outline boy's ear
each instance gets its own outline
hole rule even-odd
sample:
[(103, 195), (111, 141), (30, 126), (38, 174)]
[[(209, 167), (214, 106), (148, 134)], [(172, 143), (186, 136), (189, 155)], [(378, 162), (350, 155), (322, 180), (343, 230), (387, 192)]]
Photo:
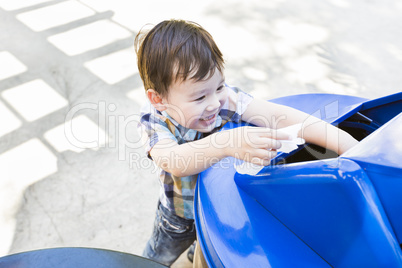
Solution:
[(159, 111), (163, 111), (167, 109), (166, 105), (164, 103), (163, 99), (158, 92), (157, 92), (153, 89), (148, 89), (146, 92), (147, 97), (151, 104)]

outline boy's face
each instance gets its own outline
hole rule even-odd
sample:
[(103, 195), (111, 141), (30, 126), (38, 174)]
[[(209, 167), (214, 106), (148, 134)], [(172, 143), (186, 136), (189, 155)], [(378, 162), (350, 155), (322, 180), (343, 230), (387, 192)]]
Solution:
[(206, 80), (196, 82), (195, 80), (189, 79), (173, 83), (169, 89), (169, 93), (167, 98), (163, 98), (163, 101), (167, 106), (166, 112), (181, 125), (187, 128), (206, 133), (211, 131), (215, 127), (217, 116), (223, 105), (227, 100), (228, 94), (224, 84), (224, 78), (220, 71), (216, 69), (213, 76)]

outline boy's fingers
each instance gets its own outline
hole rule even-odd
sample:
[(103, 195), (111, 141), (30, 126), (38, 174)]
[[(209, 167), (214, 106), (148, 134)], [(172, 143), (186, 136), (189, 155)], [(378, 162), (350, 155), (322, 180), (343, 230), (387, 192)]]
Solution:
[(274, 132), (274, 136), (271, 138), (278, 140), (290, 140), (292, 137), (287, 133), (279, 130)]
[(266, 137), (277, 140), (289, 140), (291, 139), (290, 135), (282, 131), (273, 129), (266, 128), (266, 132), (264, 132), (264, 137)]
[(271, 146), (268, 148), (266, 149), (273, 149), (275, 150), (281, 148), (282, 145), (280, 141), (273, 139), (271, 139)]
[(267, 160), (271, 160), (273, 158), (277, 156), (277, 151), (268, 151), (268, 156)]
[(262, 148), (270, 150), (271, 149), (278, 149), (282, 146), (281, 145), (280, 141), (279, 141), (275, 139), (262, 137), (257, 140), (255, 140), (253, 144), (257, 146), (254, 147), (258, 148)]

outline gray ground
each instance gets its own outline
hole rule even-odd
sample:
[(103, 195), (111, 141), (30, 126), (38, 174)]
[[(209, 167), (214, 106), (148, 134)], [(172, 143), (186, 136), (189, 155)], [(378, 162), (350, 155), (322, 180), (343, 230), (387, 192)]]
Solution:
[(73, 246), (104, 248), (140, 254), (151, 232), (154, 212), (158, 194), (158, 186), (154, 167), (142, 154), (141, 143), (136, 127), (140, 107), (144, 99), (142, 86), (136, 67), (132, 45), (135, 34), (147, 23), (155, 24), (164, 19), (181, 18), (198, 22), (214, 36), (226, 59), (226, 82), (264, 99), (299, 93), (335, 93), (375, 98), (402, 91), (402, 41), (400, 33), (402, 25), (402, 1), (388, 0), (338, 0), (204, 1), (176, 1), (36, 0), (0, 0), (0, 255), (48, 247)]

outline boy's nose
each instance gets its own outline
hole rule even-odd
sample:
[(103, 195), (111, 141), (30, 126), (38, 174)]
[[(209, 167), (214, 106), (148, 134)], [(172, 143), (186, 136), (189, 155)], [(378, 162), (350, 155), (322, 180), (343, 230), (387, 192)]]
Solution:
[(208, 105), (207, 110), (209, 111), (213, 111), (219, 108), (220, 106), (220, 102), (219, 98), (213, 98), (210, 104)]

